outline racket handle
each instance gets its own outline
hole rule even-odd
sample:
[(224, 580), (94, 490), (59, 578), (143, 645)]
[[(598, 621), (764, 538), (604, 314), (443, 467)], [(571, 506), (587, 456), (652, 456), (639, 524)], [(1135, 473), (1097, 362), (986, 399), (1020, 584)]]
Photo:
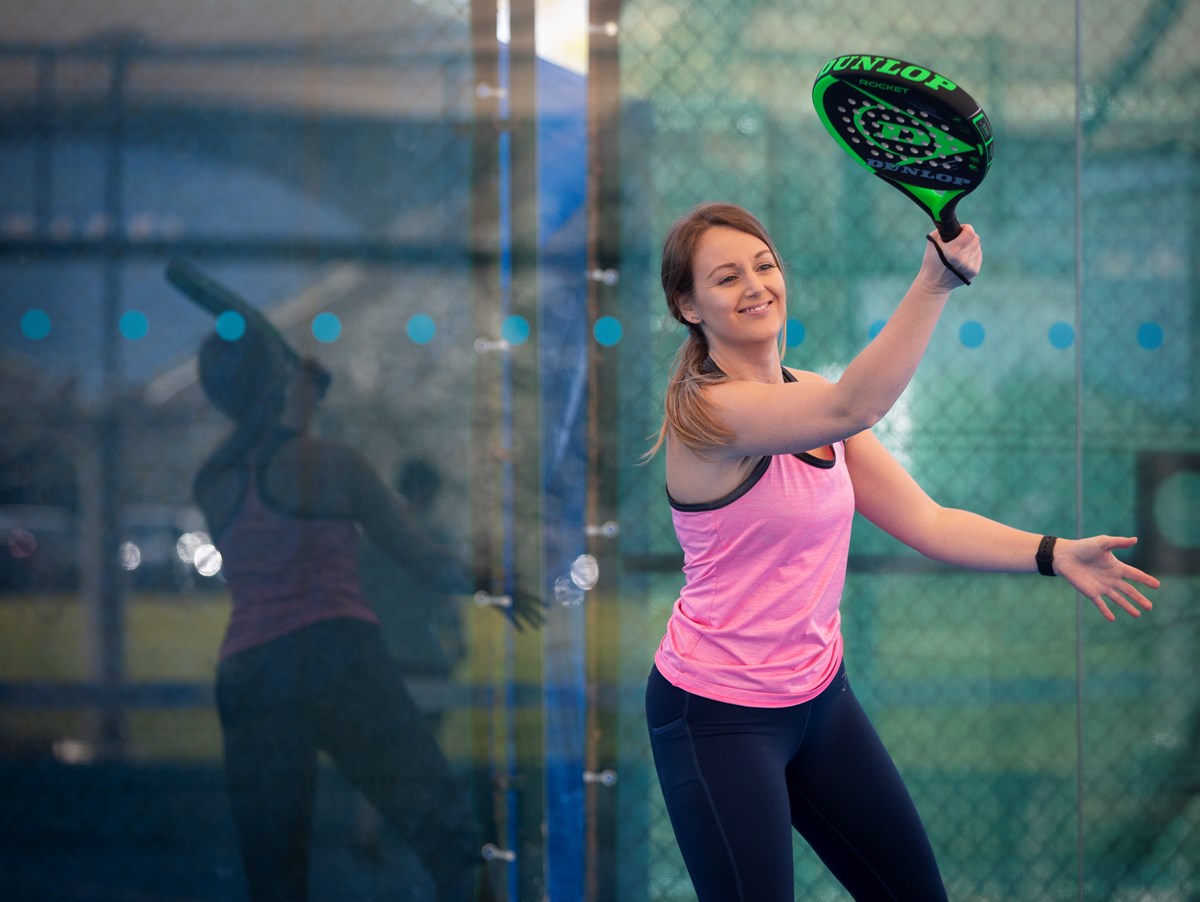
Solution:
[(955, 213), (951, 211), (945, 214), (946, 218), (940, 221), (935, 221), (936, 227), (942, 240), (947, 242), (951, 241), (961, 233), (962, 229), (961, 225)]

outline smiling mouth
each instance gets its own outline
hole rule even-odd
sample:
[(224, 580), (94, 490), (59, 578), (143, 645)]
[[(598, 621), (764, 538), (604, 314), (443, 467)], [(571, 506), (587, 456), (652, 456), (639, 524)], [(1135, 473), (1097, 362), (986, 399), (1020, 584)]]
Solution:
[(768, 300), (754, 306), (745, 308), (739, 310), (738, 313), (743, 314), (751, 314), (760, 312), (765, 310), (774, 302)]

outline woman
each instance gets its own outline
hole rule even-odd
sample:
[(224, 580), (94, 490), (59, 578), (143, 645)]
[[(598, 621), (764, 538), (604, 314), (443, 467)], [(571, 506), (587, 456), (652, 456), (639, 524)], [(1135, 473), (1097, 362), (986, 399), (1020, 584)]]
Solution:
[(854, 511), (932, 559), (973, 569), (1060, 574), (1112, 620), (1109, 601), (1135, 616), (1152, 605), (1129, 581), (1157, 587), (1158, 581), (1112, 556), (1136, 539), (1099, 536), (1072, 542), (1023, 532), (968, 512), (940, 507), (925, 494), (870, 431), (907, 387), (952, 290), (978, 275), (983, 253), (972, 227), (947, 244), (931, 234), (918, 275), (885, 326), (836, 381), (781, 366), (780, 337), (786, 321), (786, 286), (777, 251), (763, 227), (749, 212), (729, 204), (706, 204), (677, 220), (664, 242), (662, 281), (669, 312), (689, 330), (668, 384), (664, 423), (653, 453), (665, 447), (667, 488), (675, 529), (684, 552), (685, 585), (671, 615), (647, 684), (646, 707), (654, 758), (672, 824), (700, 902), (776, 902), (793, 899), (791, 827), (798, 831), (855, 899), (945, 899), (945, 890), (923, 826), (900, 776), (852, 693), (843, 664), (839, 611)]
[(212, 402), (235, 422), (235, 429), (198, 472), (193, 490), (222, 556), (233, 612), (220, 650), (216, 692), (223, 737), (228, 785), (251, 899), (294, 902), (308, 898), (311, 832), (319, 750), (323, 750), (408, 841), (437, 885), (439, 900), (471, 900), (484, 876), (475, 820), (464, 788), (450, 768), (386, 652), (375, 615), (362, 591), (358, 566), (358, 529), (393, 557), (449, 591), (469, 592), (473, 582), (456, 556), (427, 540), (364, 458), (351, 448), (307, 435), (329, 377), (315, 362), (290, 363), (276, 344), (254, 329), (234, 343), (210, 335), (198, 355), (202, 387)]

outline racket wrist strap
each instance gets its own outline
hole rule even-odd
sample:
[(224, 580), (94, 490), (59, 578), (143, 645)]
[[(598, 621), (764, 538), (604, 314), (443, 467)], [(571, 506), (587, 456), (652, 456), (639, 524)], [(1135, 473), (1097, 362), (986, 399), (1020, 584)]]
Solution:
[(966, 285), (970, 285), (971, 281), (964, 276), (955, 266), (950, 263), (944, 254), (939, 243), (934, 239), (932, 235), (926, 235), (927, 240), (932, 243), (943, 265), (962, 281)]

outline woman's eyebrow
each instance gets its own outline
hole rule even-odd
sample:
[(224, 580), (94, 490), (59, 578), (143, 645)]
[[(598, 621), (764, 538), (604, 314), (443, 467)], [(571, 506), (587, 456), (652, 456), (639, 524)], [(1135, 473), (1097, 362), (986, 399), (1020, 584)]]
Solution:
[[(710, 271), (707, 278), (712, 278), (718, 271), (727, 268), (736, 268), (736, 264), (732, 262), (728, 262), (719, 264)], [(756, 260), (764, 256), (771, 257), (773, 260), (773, 255), (769, 248), (763, 248), (752, 257)]]

